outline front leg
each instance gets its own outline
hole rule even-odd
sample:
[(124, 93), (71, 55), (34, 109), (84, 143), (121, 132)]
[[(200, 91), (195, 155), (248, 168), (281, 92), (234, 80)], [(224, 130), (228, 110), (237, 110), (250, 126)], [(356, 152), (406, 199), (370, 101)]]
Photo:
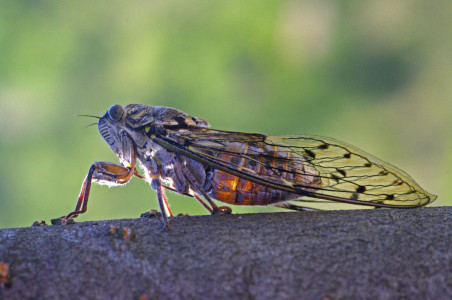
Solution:
[(104, 162), (100, 161), (98, 162), (94, 162), (90, 168), (86, 177), (82, 185), (81, 191), (78, 198), (77, 204), (73, 212), (69, 213), (65, 218), (74, 218), (78, 216), (78, 215), (87, 211), (88, 198), (89, 196), (92, 181), (98, 182), (99, 184), (114, 185), (119, 185), (127, 183), (131, 178), (134, 174), (135, 170), (135, 166), (130, 167), (126, 167), (116, 164), (109, 162)]

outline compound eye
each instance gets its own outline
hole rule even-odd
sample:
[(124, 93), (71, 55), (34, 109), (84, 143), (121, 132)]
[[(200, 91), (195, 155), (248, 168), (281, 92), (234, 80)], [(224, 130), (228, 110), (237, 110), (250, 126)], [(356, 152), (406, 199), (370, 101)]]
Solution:
[(115, 103), (108, 111), (108, 115), (111, 120), (117, 122), (121, 119), (124, 113), (124, 110), (122, 106), (120, 105), (116, 105)]

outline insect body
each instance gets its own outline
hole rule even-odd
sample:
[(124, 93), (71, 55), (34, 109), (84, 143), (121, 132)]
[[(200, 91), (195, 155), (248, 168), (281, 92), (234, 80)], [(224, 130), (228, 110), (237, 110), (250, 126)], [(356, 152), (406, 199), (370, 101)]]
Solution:
[[(164, 190), (168, 189), (195, 198), (212, 213), (227, 213), (232, 211), (228, 206), (218, 207), (212, 199), (232, 204), (245, 205), (276, 205), (280, 207), (296, 209), (302, 208), (305, 201), (329, 201), (389, 208), (409, 208), (422, 206), (431, 203), (436, 197), (422, 189), (411, 177), (401, 170), (376, 158), (353, 146), (330, 138), (303, 135), (297, 136), (273, 137), (257, 134), (226, 131), (211, 129), (205, 120), (192, 117), (181, 111), (167, 107), (132, 104), (126, 106), (114, 105), (98, 120), (99, 132), (119, 158), (121, 165), (108, 162), (94, 162), (83, 184), (75, 210), (65, 218), (73, 218), (86, 211), (91, 182), (110, 185), (124, 184), (135, 175), (149, 182), (156, 191), (165, 227), (168, 227), (167, 215), (172, 216)], [(144, 167), (144, 176), (139, 174), (136, 168), (137, 160)]]

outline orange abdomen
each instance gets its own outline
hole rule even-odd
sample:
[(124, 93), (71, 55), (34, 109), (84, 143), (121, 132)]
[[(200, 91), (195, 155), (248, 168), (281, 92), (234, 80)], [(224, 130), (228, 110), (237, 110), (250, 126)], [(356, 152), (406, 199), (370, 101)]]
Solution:
[(213, 198), (220, 201), (232, 204), (243, 205), (266, 205), (288, 200), (289, 193), (252, 182), (224, 172), (219, 170), (215, 170), (213, 179), (212, 179), (211, 183), (213, 187), (210, 192), (209, 195)]
[[(254, 176), (268, 180), (275, 183), (291, 182), (291, 183), (309, 186), (319, 185), (319, 182), (312, 182), (313, 176), (306, 176), (305, 167), (302, 158), (294, 159), (293, 153), (286, 151), (282, 151), (275, 146), (247, 144), (243, 155), (235, 155), (232, 150), (237, 148), (232, 147), (228, 149), (230, 153), (218, 153), (217, 158), (224, 162), (230, 163), (231, 167), (238, 170), (246, 170)], [(263, 185), (236, 176), (220, 170), (215, 169), (209, 183), (209, 195), (213, 198), (223, 202), (239, 205), (268, 205), (301, 197), (301, 195), (292, 193)]]

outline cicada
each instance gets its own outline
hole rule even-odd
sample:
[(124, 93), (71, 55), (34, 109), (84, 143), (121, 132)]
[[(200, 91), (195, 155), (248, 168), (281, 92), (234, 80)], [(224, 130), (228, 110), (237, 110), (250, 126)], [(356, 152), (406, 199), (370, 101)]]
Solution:
[[(172, 215), (165, 192), (167, 190), (194, 197), (212, 214), (232, 212), (228, 206), (217, 206), (213, 200), (235, 205), (273, 205), (285, 208), (302, 210), (307, 201), (336, 202), (386, 208), (412, 208), (427, 205), (437, 198), (423, 189), (405, 172), (372, 156), (349, 144), (330, 138), (306, 135), (275, 137), (260, 134), (236, 132), (212, 129), (206, 120), (194, 117), (174, 108), (136, 104), (125, 105), (113, 105), (98, 121), (98, 128), (103, 138), (119, 158), (120, 164), (98, 161), (92, 164), (83, 183), (75, 210), (64, 218), (73, 218), (86, 211), (92, 181), (109, 186), (126, 184), (134, 175), (147, 181), (156, 192), (165, 228), (169, 228), (167, 217)], [(144, 171), (142, 175), (137, 169), (138, 160)]]

